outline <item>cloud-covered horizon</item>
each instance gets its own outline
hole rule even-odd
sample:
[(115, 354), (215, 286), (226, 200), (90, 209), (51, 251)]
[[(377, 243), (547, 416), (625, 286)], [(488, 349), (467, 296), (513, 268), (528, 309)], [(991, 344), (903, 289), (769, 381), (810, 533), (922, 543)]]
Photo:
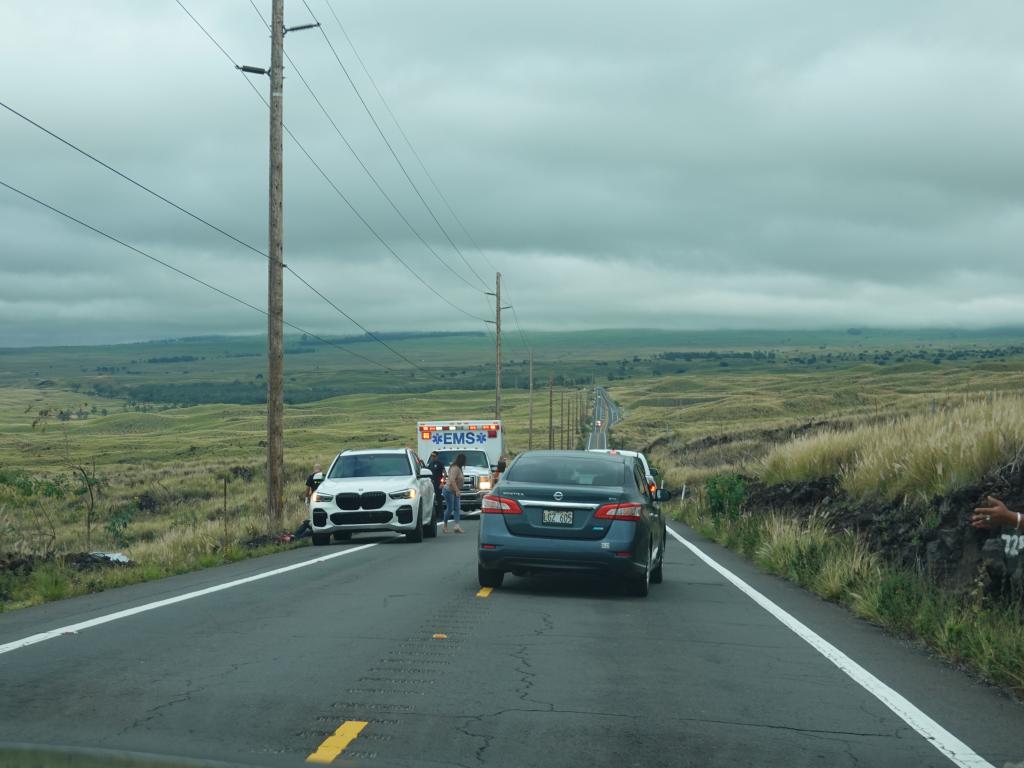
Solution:
[[(1024, 121), (1024, 57), (1017, 40), (1024, 8), (1011, 2), (869, 2), (839, 6), (802, 1), (644, 2), (608, 7), (579, 2), (490, 6), (459, 0), (432, 3), (330, 2), (418, 152), (473, 239), (462, 231), (406, 146), (347, 44), (326, 0), (310, 0), (311, 7), (423, 196), (463, 254), (456, 253), (384, 146), (318, 30), (288, 35), (287, 52), (361, 158), (442, 264), (407, 227), (363, 172), (293, 70), (286, 66), (285, 121), (357, 210), (431, 287), (471, 316), (492, 312), (475, 273), (490, 287), (497, 267), (522, 328), (529, 330), (619, 327), (699, 328), (985, 327), (1024, 324), (1017, 256), (1024, 231), (1018, 128)], [(0, 100), (262, 251), (266, 249), (267, 115), (265, 106), (176, 3), (18, 4), (6, 13), (0, 60), (11, 77)], [(1, 345), (113, 342), (200, 334), (263, 332), (265, 318), (0, 188)], [(265, 306), (266, 260), (179, 214), (0, 108), (0, 136), (6, 151), (0, 179), (259, 307)], [(482, 324), (444, 303), (398, 262), (357, 219), (301, 152), (285, 138), (285, 262), (342, 308), (373, 330), (479, 330)], [(183, 2), (237, 62), (265, 66), (270, 58), (267, 30), (247, 2)], [(286, 273), (286, 320), (314, 332), (341, 335), (360, 331)], [(286, 3), (288, 25), (310, 21), (303, 3)], [(251, 80), (265, 94), (265, 77)]]

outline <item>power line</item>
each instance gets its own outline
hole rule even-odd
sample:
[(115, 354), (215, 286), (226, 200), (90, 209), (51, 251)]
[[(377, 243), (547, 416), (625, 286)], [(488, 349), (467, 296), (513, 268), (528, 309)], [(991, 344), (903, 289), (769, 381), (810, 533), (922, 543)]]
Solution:
[[(412, 275), (432, 293), (458, 312), (475, 320), (487, 323), (486, 319), (473, 314), (459, 306), (446, 297), (431, 285), (411, 267), (377, 231), (338, 187), (285, 123), (284, 130), (300, 150), (317, 170), (337, 195), (360, 221), (392, 256), (402, 264)], [(227, 52), (179, 0), (175, 1), (203, 32), (236, 68), (238, 66)], [(269, 107), (266, 100), (246, 77), (246, 81), (265, 105)]]
[(427, 168), (390, 106), (363, 60), (329, 0), (325, 0), (326, 5), (337, 23), (357, 60), (381, 101), (407, 146), (449, 212), (474, 247), (488, 265), (493, 272), (498, 270), (475, 241), (459, 217)]
[[(335, 10), (330, 0), (324, 0), (359, 64), (405, 143), (433, 188), (463, 233), (491, 270), (497, 272), (496, 268), (484, 251), (477, 243), (447, 198), (426, 166), (376, 82)], [(531, 349), (520, 324), (513, 304), (512, 308), (516, 326), (525, 348)]]
[[(356, 94), (361, 104), (407, 180), (415, 192), (417, 196), (449, 243), (472, 273), (486, 290), (489, 286), (479, 275), (454, 241), (436, 215), (413, 180), (376, 119), (341, 59), (325, 30), (322, 25), (318, 27), (339, 66)], [(316, 22), (320, 24), (306, 0), (302, 2)]]
[[(401, 219), (412, 233), (441, 264), (445, 268), (469, 287), (475, 291), (480, 291), (476, 287), (445, 261), (412, 224), (402, 212), (394, 201), (383, 188), (377, 179), (364, 162), (339, 127), (289, 54), (285, 51), (285, 57), (289, 64), (333, 128), (360, 166), (395, 212)], [(269, 25), (254, 0), (250, 0), (250, 4), (261, 20), (269, 29)]]
[[(130, 244), (59, 209), (0, 179), (0, 185), (17, 194), (91, 231), (215, 292), (267, 317), (267, 311), (248, 302)], [(358, 353), (285, 320), (284, 324), (300, 332), (381, 368), (391, 373), (397, 372), (384, 364)]]
[[(264, 258), (269, 259), (269, 255), (264, 251), (244, 241), (136, 180), (13, 108), (0, 100), (0, 106), (61, 143), (91, 160), (121, 178), (195, 220)], [(417, 369), (430, 375), (427, 371), (386, 343), (375, 334), (346, 312), (324, 296), (289, 266), (285, 265), (286, 269), (339, 313), (372, 338), (405, 362)]]

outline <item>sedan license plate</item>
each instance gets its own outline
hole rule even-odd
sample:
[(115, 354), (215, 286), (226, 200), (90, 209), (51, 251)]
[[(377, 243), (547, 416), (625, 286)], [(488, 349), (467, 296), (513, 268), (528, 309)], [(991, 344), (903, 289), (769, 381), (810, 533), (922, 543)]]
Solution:
[(543, 510), (543, 516), (542, 521), (544, 524), (557, 525), (573, 525), (573, 510)]

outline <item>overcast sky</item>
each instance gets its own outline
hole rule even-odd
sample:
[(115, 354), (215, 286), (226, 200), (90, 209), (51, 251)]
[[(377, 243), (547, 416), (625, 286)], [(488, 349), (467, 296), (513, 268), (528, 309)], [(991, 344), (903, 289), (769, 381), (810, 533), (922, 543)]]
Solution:
[[(1024, 45), (1024, 3), (944, 0), (742, 0), (488, 3), (472, 0), (307, 0), (312, 11), (424, 198), (462, 254), (456, 252), (393, 159), (319, 30), (289, 33), (285, 49), (348, 141), (410, 223), (438, 254), (433, 256), (373, 185), (291, 67), (286, 67), (285, 122), (341, 192), (405, 262), (450, 303), (480, 318), (492, 312), (474, 271), (490, 285), (498, 268), (524, 330), (621, 327), (704, 328), (813, 328), (858, 325), (975, 327), (1024, 323), (1020, 250), (1024, 240)], [(267, 249), (267, 107), (174, 0), (6, 1), (0, 30), (1, 101), (249, 244)], [(0, 187), (0, 346), (46, 343), (97, 343), (213, 333), (262, 333), (263, 317)], [(266, 306), (266, 260), (149, 196), (0, 108), (0, 179), (256, 306)], [(482, 324), (442, 301), (381, 245), (289, 138), (285, 140), (285, 262), (339, 306), (373, 330), (482, 329)], [(249, 0), (181, 0), (235, 61), (268, 66), (270, 36)], [(348, 334), (358, 329), (286, 272), (286, 320), (317, 333)], [(331, 12), (332, 7), (424, 163), (472, 238), (456, 222), (395, 127)], [(286, 0), (288, 26), (312, 21), (302, 0)], [(266, 95), (267, 77), (249, 78)], [(255, 0), (268, 18), (271, 0)]]

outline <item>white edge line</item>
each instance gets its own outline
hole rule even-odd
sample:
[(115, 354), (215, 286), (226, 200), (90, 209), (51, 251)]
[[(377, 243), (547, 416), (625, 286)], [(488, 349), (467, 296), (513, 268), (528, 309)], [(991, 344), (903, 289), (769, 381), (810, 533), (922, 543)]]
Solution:
[(131, 608), (33, 635), (0, 646), (0, 655), (67, 634), (77, 632), (145, 612), (257, 581), (323, 562), (377, 546), (379, 542), (373, 542), (316, 558), (188, 593)]
[(670, 527), (666, 527), (671, 535), (717, 572), (811, 646), (863, 688), (874, 696), (955, 764), (964, 768), (994, 768), (991, 764), (905, 698), (862, 667), (841, 651), (713, 559)]

